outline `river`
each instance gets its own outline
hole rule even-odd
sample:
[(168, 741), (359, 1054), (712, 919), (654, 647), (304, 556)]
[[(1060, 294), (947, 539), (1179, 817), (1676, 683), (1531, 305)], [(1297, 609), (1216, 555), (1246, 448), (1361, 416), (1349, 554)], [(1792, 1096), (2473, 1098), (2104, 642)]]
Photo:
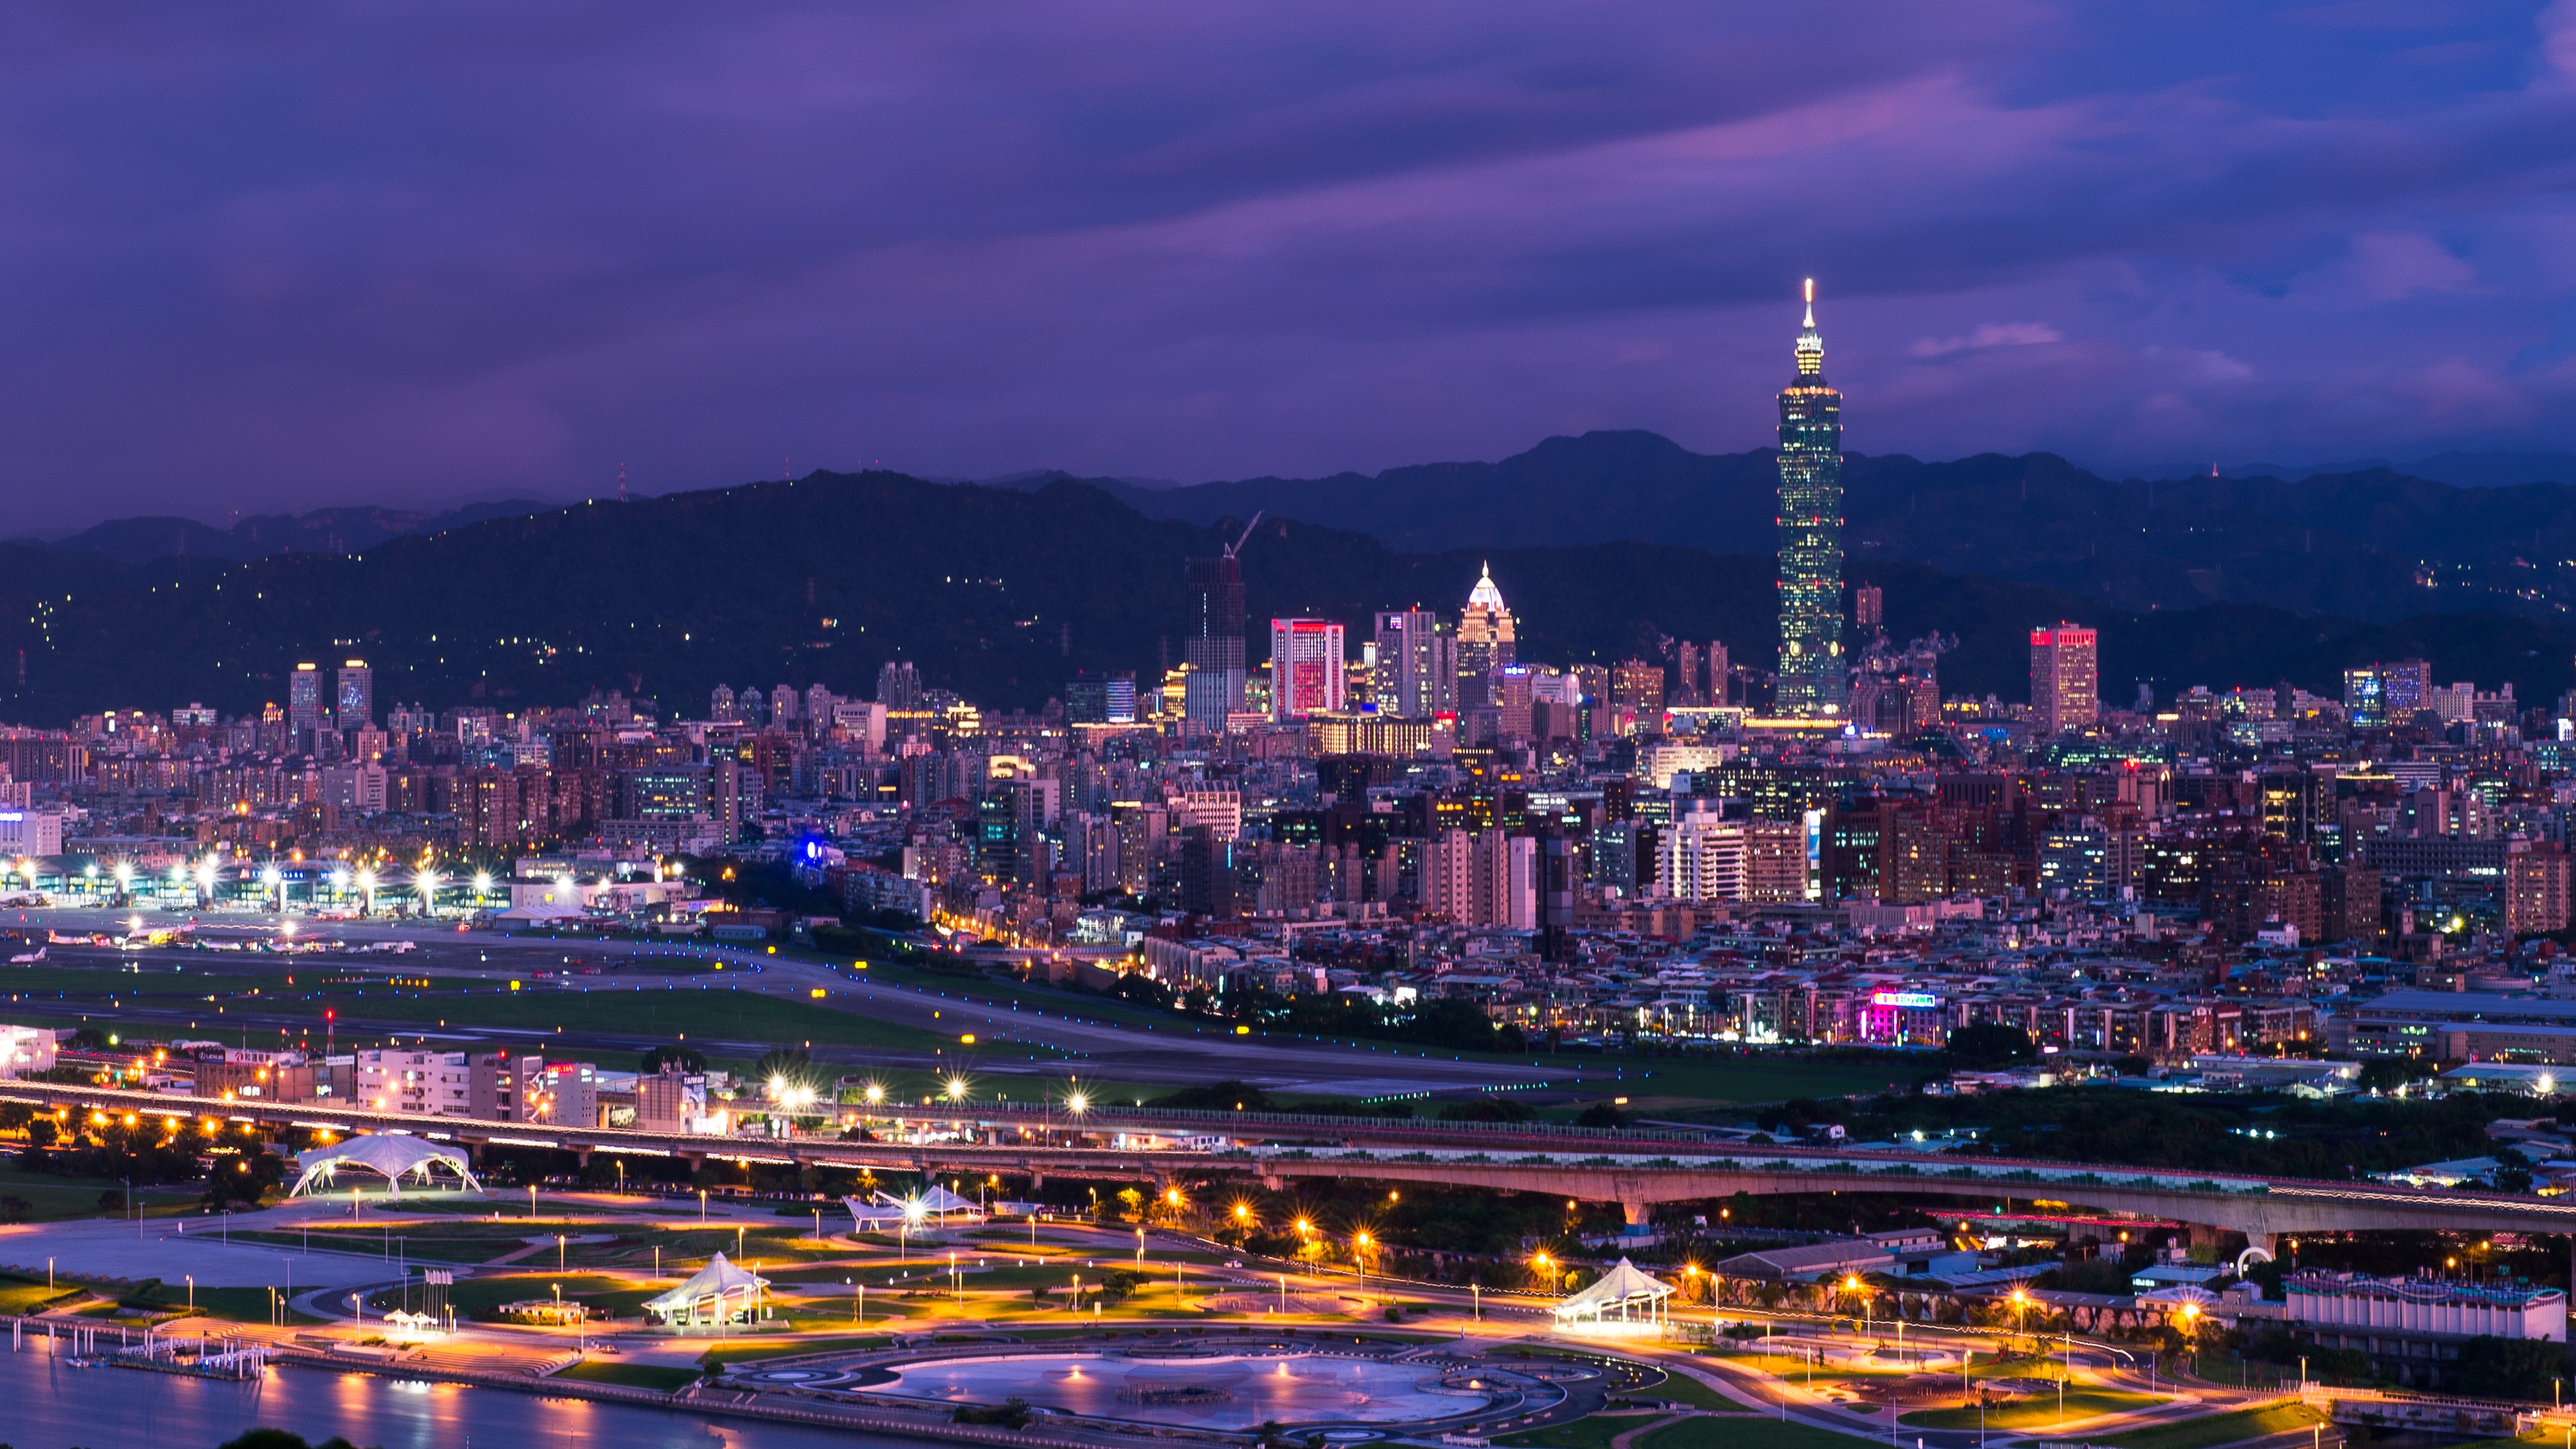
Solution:
[(39, 1340), (12, 1354), (0, 1345), (0, 1439), (23, 1449), (209, 1449), (256, 1425), (285, 1429), (318, 1443), (337, 1434), (357, 1445), (394, 1449), (563, 1449), (749, 1449), (756, 1439), (759, 1449), (919, 1449), (916, 1442), (745, 1419), (727, 1419), (502, 1390), (297, 1367), (279, 1367), (253, 1382), (215, 1381), (122, 1368), (74, 1368)]

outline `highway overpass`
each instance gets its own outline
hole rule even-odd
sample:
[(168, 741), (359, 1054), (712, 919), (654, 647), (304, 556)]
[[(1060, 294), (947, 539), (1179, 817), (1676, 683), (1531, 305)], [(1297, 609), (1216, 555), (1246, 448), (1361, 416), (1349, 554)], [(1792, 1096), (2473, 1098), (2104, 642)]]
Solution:
[(2522, 1196), (2124, 1166), (1714, 1142), (1704, 1134), (1279, 1114), (1088, 1110), (978, 1102), (870, 1109), (880, 1139), (731, 1137), (490, 1122), (375, 1112), (313, 1103), (222, 1101), (67, 1084), (0, 1081), (0, 1099), (50, 1109), (185, 1121), (211, 1117), (270, 1128), (309, 1127), (345, 1133), (403, 1131), (471, 1145), (560, 1149), (586, 1161), (595, 1154), (825, 1166), (934, 1175), (1123, 1178), (1168, 1182), (1253, 1178), (1274, 1190), (1308, 1178), (1347, 1178), (1532, 1192), (1622, 1206), (1630, 1223), (1647, 1223), (1656, 1205), (1730, 1196), (1862, 1192), (1952, 1201), (1982, 1211), (2077, 1209), (2185, 1223), (2205, 1232), (2236, 1232), (2263, 1246), (2297, 1233), (2381, 1230), (2517, 1231), (2576, 1235), (2576, 1203)]

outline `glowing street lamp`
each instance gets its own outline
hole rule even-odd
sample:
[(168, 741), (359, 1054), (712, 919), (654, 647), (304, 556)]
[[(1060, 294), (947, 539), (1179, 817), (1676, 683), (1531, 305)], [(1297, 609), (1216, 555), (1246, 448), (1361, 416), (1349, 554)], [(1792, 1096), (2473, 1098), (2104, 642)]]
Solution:
[(953, 1075), (945, 1082), (945, 1094), (952, 1103), (964, 1101), (968, 1095), (969, 1083), (962, 1075)]
[(424, 916), (434, 911), (437, 891), (442, 883), (438, 872), (426, 866), (415, 869), (413, 880), (414, 885), (421, 897), (421, 906)]
[(1088, 1111), (1089, 1101), (1087, 1093), (1076, 1091), (1067, 1096), (1066, 1105), (1069, 1111), (1076, 1115), (1084, 1114)]
[(359, 870), (356, 878), (358, 887), (362, 897), (362, 913), (371, 915), (373, 911), (373, 897), (377, 882), (377, 875), (371, 867)]
[(199, 863), (196, 873), (199, 898), (202, 905), (212, 905), (219, 876), (218, 867), (213, 857), (208, 856)]

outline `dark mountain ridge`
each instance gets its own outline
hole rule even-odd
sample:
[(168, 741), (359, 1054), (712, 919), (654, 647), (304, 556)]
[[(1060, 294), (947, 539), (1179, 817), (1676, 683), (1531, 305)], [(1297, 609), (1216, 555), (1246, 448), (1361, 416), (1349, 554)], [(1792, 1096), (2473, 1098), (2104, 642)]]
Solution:
[[(236, 714), (280, 701), (296, 660), (370, 659), (379, 703), (573, 704), (594, 687), (641, 693), (693, 715), (714, 685), (822, 684), (842, 694), (870, 695), (879, 663), (900, 652), (941, 683), (991, 706), (1039, 706), (1076, 670), (1154, 670), (1182, 653), (1182, 560), (1232, 541), (1240, 524), (1147, 518), (1105, 489), (1062, 480), (1031, 490), (942, 484), (876, 471), (579, 505), (393, 538), (357, 554), (274, 554), (175, 582), (36, 551), (92, 570), (91, 581), (0, 571), (0, 719), (53, 726), (102, 707), (166, 709), (195, 699)], [(2046, 587), (1885, 558), (1864, 571), (1885, 589), (1889, 628), (1900, 637), (1938, 629), (1963, 641), (1943, 666), (1951, 690), (2023, 696), (2028, 625), (2074, 613), (2102, 627), (2104, 694), (2124, 702), (2142, 680), (2167, 697), (2178, 686), (2295, 683), (2330, 692), (2346, 664), (2423, 653), (2444, 679), (2512, 680), (2526, 699), (2547, 699), (2570, 684), (2576, 631), (2539, 619), (2451, 613), (2377, 624), (2239, 603), (2132, 614)], [(1768, 524), (1726, 551), (1619, 540), (1406, 552), (1359, 532), (1271, 517), (1243, 549), (1251, 618), (1319, 614), (1364, 630), (1369, 610), (1402, 602), (1457, 609), (1487, 557), (1521, 621), (1525, 657), (1566, 663), (1655, 654), (1664, 638), (1722, 639), (1747, 663), (1766, 663), (1777, 631)]]
[[(2106, 479), (2050, 454), (1985, 455), (1932, 464), (1903, 455), (1848, 455), (1845, 466), (1847, 543), (1855, 572), (1898, 560), (2052, 587), (2086, 601), (2083, 608), (2152, 611), (2237, 601), (2383, 622), (2431, 612), (2507, 611), (2557, 619), (2576, 603), (2576, 488), (2551, 482), (2467, 489), (2382, 469), (2299, 478)], [(1769, 550), (1777, 475), (1770, 450), (1701, 456), (1653, 433), (1629, 431), (1555, 437), (1499, 462), (1440, 463), (1303, 480), (1268, 477), (1148, 491), (1093, 479), (1146, 514), (1203, 523), (1258, 511), (1375, 535), (1397, 549), (1499, 548), (1638, 539), (1730, 553)]]

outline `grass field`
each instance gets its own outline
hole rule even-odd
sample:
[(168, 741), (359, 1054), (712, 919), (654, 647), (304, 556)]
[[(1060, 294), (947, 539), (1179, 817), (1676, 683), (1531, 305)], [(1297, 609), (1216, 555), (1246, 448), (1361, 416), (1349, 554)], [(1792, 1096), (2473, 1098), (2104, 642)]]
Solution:
[[(41, 1222), (111, 1215), (120, 1209), (101, 1206), (101, 1194), (113, 1190), (121, 1197), (125, 1190), (121, 1182), (112, 1179), (71, 1177), (29, 1172), (12, 1166), (0, 1167), (0, 1197), (14, 1197), (28, 1204), (25, 1221)], [(147, 1216), (166, 1216), (196, 1208), (202, 1194), (199, 1188), (175, 1186), (137, 1189)]]
[(1660, 1399), (1718, 1412), (1735, 1412), (1743, 1410), (1741, 1406), (1699, 1381), (1679, 1373), (1667, 1373), (1661, 1382), (1647, 1387), (1626, 1391), (1633, 1397)]
[(2102, 1442), (2120, 1449), (2198, 1449), (2303, 1428), (2326, 1422), (2325, 1416), (2296, 1403), (2283, 1403), (2267, 1407), (2202, 1417), (2109, 1437)]
[(668, 1393), (684, 1388), (701, 1377), (699, 1371), (688, 1368), (587, 1359), (555, 1373), (555, 1378), (630, 1386)]
[[(1562, 1064), (1569, 1075), (1579, 1065), (1583, 1072), (1583, 1088), (1632, 1097), (1631, 1111), (1688, 1110), (1692, 1103), (1744, 1104), (1883, 1091), (1894, 1085), (1908, 1084), (1928, 1070), (1927, 1064), (1890, 1055), (1884, 1062), (1813, 1060), (1786, 1056), (1634, 1061), (1616, 1058), (1535, 1056), (1527, 1059), (1544, 1070)], [(1623, 1075), (1612, 1077), (1616, 1067), (1626, 1067)]]
[[(2058, 1398), (2052, 1391), (1984, 1410), (1983, 1423), (1989, 1429), (2051, 1429), (2060, 1423)], [(2095, 1415), (2140, 1409), (2167, 1401), (2161, 1397), (2142, 1393), (2094, 1389), (2069, 1389), (2064, 1398), (2064, 1421), (2071, 1421)], [(1900, 1420), (1904, 1425), (1934, 1429), (1975, 1429), (1980, 1423), (1979, 1411), (1972, 1406), (1910, 1412)]]
[(1498, 1437), (1492, 1442), (1520, 1449), (1606, 1449), (1617, 1435), (1658, 1422), (1655, 1414), (1616, 1414), (1597, 1414), (1575, 1421)]
[(0, 1314), (23, 1316), (33, 1314), (49, 1307), (70, 1302), (84, 1296), (85, 1290), (58, 1281), (56, 1286), (49, 1288), (45, 1282), (6, 1278), (0, 1280)]
[(1757, 1415), (1728, 1415), (1687, 1419), (1642, 1436), (1637, 1449), (1853, 1449), (1856, 1437)]

